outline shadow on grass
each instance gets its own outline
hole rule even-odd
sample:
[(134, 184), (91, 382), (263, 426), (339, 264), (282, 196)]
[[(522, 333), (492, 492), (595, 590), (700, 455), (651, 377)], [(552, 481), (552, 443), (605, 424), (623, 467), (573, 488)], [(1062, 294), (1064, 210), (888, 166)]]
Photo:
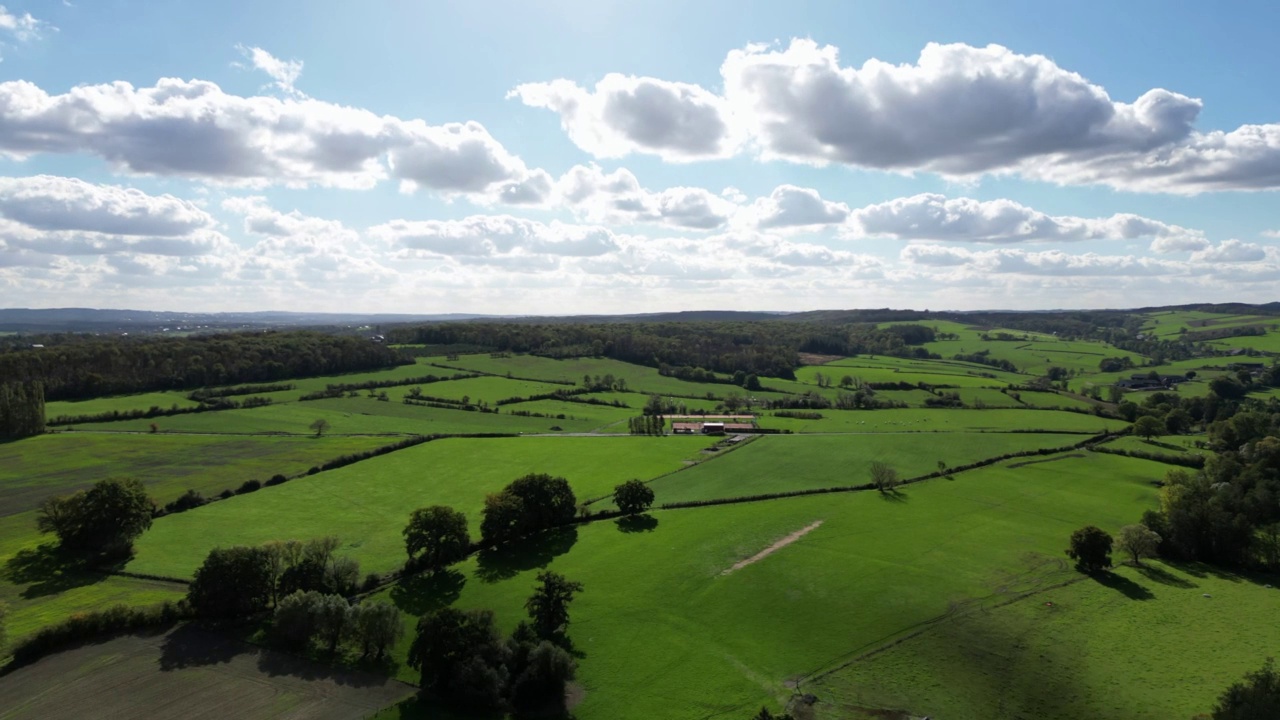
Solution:
[(646, 514), (640, 515), (633, 515), (620, 518), (615, 521), (616, 527), (622, 532), (626, 533), (649, 532), (655, 530), (659, 523), (658, 519)]
[(477, 577), (484, 582), (492, 583), (511, 578), (522, 572), (545, 567), (556, 557), (567, 553), (578, 540), (578, 528), (571, 526), (547, 531), (532, 537), (506, 543), (501, 546), (481, 551), (477, 557)]
[(35, 599), (102, 582), (108, 576), (87, 569), (82, 562), (69, 558), (54, 544), (44, 544), (35, 549), (22, 549), (6, 562), (4, 568), (4, 578), (17, 585), (28, 585), (20, 594), (25, 599)]
[(402, 701), (391, 708), (383, 710), (378, 717), (388, 720), (500, 720), (505, 716), (500, 712), (479, 713), (454, 711), (443, 705), (437, 700), (420, 694)]
[(1161, 560), (1167, 565), (1179, 571), (1200, 579), (1213, 578), (1235, 583), (1246, 582), (1257, 585), (1280, 585), (1280, 575), (1246, 570), (1238, 570), (1221, 567), (1201, 562), (1169, 560)]
[(1089, 576), (1101, 585), (1115, 590), (1133, 600), (1150, 600), (1156, 596), (1147, 588), (1130, 579), (1109, 571), (1093, 573)]
[[(269, 649), (258, 650), (257, 669), (270, 677), (287, 676), (309, 681), (325, 680), (340, 685), (360, 688), (379, 687), (393, 681), (385, 675), (333, 666), (324, 662)], [(397, 664), (384, 660), (385, 665), (380, 666), (379, 670), (394, 670)]]
[(1141, 574), (1148, 579), (1161, 584), (1181, 589), (1190, 589), (1200, 587), (1196, 583), (1174, 574), (1163, 568), (1149, 564), (1141, 564), (1133, 567)]
[(895, 489), (880, 492), (880, 497), (884, 500), (897, 503), (905, 503), (909, 501), (909, 496), (900, 490), (895, 488)]
[(400, 579), (391, 589), (390, 596), (393, 603), (403, 611), (416, 616), (450, 605), (458, 599), (467, 579), (461, 572), (453, 569), (444, 569), (433, 572), (426, 572)]
[(1150, 439), (1142, 440), (1143, 444), (1144, 444), (1168, 450), (1179, 452), (1185, 452), (1186, 448), (1172, 443), (1168, 443)]

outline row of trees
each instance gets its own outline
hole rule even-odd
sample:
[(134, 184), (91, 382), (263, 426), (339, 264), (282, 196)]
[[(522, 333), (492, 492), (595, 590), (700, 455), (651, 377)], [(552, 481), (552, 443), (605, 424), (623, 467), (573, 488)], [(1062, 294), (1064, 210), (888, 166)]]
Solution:
[(510, 637), (504, 638), (498, 629), (494, 613), (489, 610), (461, 610), (447, 606), (421, 616), (408, 657), (409, 666), (421, 672), (422, 691), (450, 706), (467, 712), (510, 711), (518, 717), (560, 715), (565, 711), (565, 689), (576, 673), (576, 663), (568, 650), (569, 607), (574, 597), (583, 590), (582, 584), (545, 570), (537, 575), (538, 583), (525, 605), (530, 621), (522, 621)]
[(20, 438), (42, 434), (45, 430), (45, 396), (43, 383), (36, 381), (30, 382), (0, 382), (0, 438)]
[(369, 658), (377, 662), (383, 659), (387, 650), (395, 644), (404, 633), (404, 623), (399, 609), (386, 601), (367, 601), (351, 605), (344, 596), (313, 591), (296, 591), (280, 600), (274, 611), (270, 637), (277, 646), (293, 650), (306, 650), (316, 644), (323, 646), (330, 655), (336, 655), (341, 645), (347, 645), (359, 651), (361, 659)]
[(248, 617), (279, 605), (280, 599), (298, 592), (316, 592), (329, 595), (351, 596), (360, 588), (359, 565), (355, 559), (335, 554), (340, 542), (335, 536), (304, 541), (276, 541), (259, 546), (240, 546), (212, 549), (196, 572), (188, 591), (188, 601), (198, 616), (215, 619)]
[(358, 337), (303, 331), (261, 331), (186, 337), (99, 337), (67, 336), (58, 344), (42, 348), (12, 348), (0, 353), (0, 377), (43, 384), (48, 400), (82, 399), (106, 395), (246, 383), (273, 382), (286, 379), (381, 369), (408, 362), (389, 347)]

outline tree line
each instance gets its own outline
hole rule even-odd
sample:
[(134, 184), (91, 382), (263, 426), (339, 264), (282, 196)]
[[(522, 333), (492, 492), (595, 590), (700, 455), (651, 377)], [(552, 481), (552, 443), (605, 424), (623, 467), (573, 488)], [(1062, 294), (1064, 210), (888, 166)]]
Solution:
[(109, 395), (247, 383), (273, 383), (287, 379), (383, 369), (410, 362), (387, 346), (356, 337), (305, 331), (272, 331), (233, 333), (179, 338), (157, 337), (70, 338), (66, 343), (40, 348), (10, 348), (0, 353), (0, 376), (26, 383), (42, 382), (48, 400), (75, 400)]

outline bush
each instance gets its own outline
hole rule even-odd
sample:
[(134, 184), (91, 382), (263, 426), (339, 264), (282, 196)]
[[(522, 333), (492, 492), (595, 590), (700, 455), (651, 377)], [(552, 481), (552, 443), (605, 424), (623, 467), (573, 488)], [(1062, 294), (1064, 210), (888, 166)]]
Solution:
[(45, 627), (18, 643), (12, 650), (13, 659), (10, 668), (28, 664), (50, 653), (66, 649), (78, 644), (106, 636), (136, 631), (145, 628), (159, 628), (174, 624), (180, 620), (191, 617), (191, 608), (184, 602), (172, 603), (167, 601), (159, 605), (148, 607), (132, 608), (121, 604), (109, 607), (104, 610), (86, 613), (76, 613), (57, 624)]
[(177, 513), (182, 512), (202, 506), (208, 502), (201, 493), (193, 489), (189, 489), (181, 496), (177, 499), (165, 505), (164, 509), (166, 513)]
[(262, 487), (262, 483), (255, 479), (251, 479), (244, 482), (235, 490), (235, 494), (244, 494), (257, 491)]
[(285, 483), (289, 478), (282, 474), (275, 474), (264, 483), (264, 486), (273, 486)]

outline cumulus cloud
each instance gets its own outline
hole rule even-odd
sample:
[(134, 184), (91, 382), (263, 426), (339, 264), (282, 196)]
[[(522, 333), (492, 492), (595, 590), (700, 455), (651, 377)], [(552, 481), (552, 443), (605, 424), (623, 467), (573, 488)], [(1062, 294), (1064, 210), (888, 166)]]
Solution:
[(167, 194), (158, 196), (149, 195), (136, 189), (112, 185), (93, 184), (74, 178), (44, 175), (27, 177), (0, 177), (0, 216), (35, 229), (49, 231), (76, 230), (107, 234), (142, 236), (182, 236), (214, 225), (214, 220), (209, 214), (192, 203)]
[[(235, 185), (331, 186), (367, 188), (390, 176), (403, 182), (405, 189), (425, 187), (447, 194), (497, 195), (536, 176), (476, 122), (431, 126), (420, 120), (405, 120), (307, 98), (243, 97), (225, 93), (215, 83), (164, 78), (151, 87), (136, 88), (125, 82), (77, 87), (56, 96), (27, 81), (0, 82), (0, 154), (19, 159), (41, 153), (89, 153), (127, 172), (192, 178)], [(523, 199), (537, 192), (515, 193)]]
[(675, 187), (653, 192), (642, 187), (634, 174), (624, 168), (606, 174), (596, 165), (585, 166), (579, 165), (566, 172), (557, 183), (557, 195), (561, 203), (589, 222), (615, 224), (653, 223), (675, 228), (710, 230), (723, 226), (739, 209), (737, 203), (702, 188)]
[(1208, 247), (1192, 254), (1190, 258), (1192, 262), (1201, 263), (1232, 263), (1255, 262), (1266, 259), (1267, 255), (1266, 249), (1259, 245), (1250, 243), (1245, 243), (1235, 239), (1228, 239), (1215, 246)]
[(562, 127), (577, 146), (597, 157), (618, 157), (631, 153), (653, 154), (674, 162), (725, 156), (733, 152), (735, 141), (723, 99), (697, 85), (610, 73), (598, 82), (592, 91), (567, 80), (522, 84), (512, 90), (507, 97), (519, 99), (528, 106), (552, 110), (560, 115)]
[(298, 60), (281, 60), (259, 47), (247, 47), (237, 44), (237, 48), (251, 64), (253, 68), (262, 72), (272, 79), (274, 86), (285, 94), (296, 97), (306, 97), (295, 88), (295, 83), (301, 75), (303, 68), (303, 62)]
[(397, 220), (370, 228), (369, 236), (386, 244), (393, 250), (404, 251), (411, 257), (427, 255), (468, 259), (472, 261), (483, 258), (499, 262), (510, 261), (517, 265), (522, 257), (536, 262), (545, 256), (587, 257), (602, 255), (617, 249), (617, 239), (611, 231), (603, 227), (570, 225), (556, 221), (549, 224), (507, 215), (488, 216), (478, 215), (459, 220), (439, 220), (419, 221)]
[(529, 105), (557, 111), (572, 141), (597, 157), (616, 157), (633, 152), (654, 154), (675, 161), (721, 156), (750, 147), (763, 158), (818, 165), (834, 163), (899, 172), (928, 171), (950, 177), (1008, 174), (1066, 184), (1101, 184), (1127, 190), (1186, 193), (1222, 190), (1252, 190), (1280, 188), (1280, 124), (1245, 125), (1230, 131), (1195, 129), (1203, 102), (1169, 90), (1152, 88), (1129, 103), (1112, 99), (1102, 87), (1040, 55), (1022, 55), (999, 45), (928, 44), (914, 63), (895, 65), (872, 58), (857, 67), (842, 65), (837, 47), (797, 38), (784, 48), (757, 44), (729, 52), (721, 67), (723, 95), (695, 85), (617, 75), (606, 76), (592, 92), (564, 79), (518, 86), (511, 94)]
[(1280, 230), (1268, 230), (1260, 233), (1264, 237), (1274, 239), (1280, 239)]
[(1187, 246), (1207, 243), (1202, 232), (1131, 214), (1117, 214), (1107, 218), (1085, 218), (1070, 216), (1052, 216), (1008, 199), (981, 201), (969, 198), (951, 198), (938, 194), (921, 194), (863, 207), (852, 212), (846, 231), (850, 237), (886, 236), (906, 240), (944, 240), (983, 243), (1009, 243), (1053, 241), (1128, 240), (1150, 237)]
[(1012, 274), (1036, 276), (1082, 276), (1125, 277), (1184, 274), (1187, 268), (1183, 264), (1128, 255), (1120, 256), (1099, 255), (1094, 253), (1072, 254), (1057, 250), (1033, 252), (1007, 248), (978, 251), (933, 245), (909, 245), (901, 251), (901, 258), (916, 265), (939, 267), (967, 266), (983, 274)]
[(777, 186), (768, 197), (757, 199), (751, 209), (757, 227), (766, 229), (830, 225), (844, 222), (850, 215), (850, 208), (843, 203), (830, 202), (823, 199), (816, 190), (789, 185)]

